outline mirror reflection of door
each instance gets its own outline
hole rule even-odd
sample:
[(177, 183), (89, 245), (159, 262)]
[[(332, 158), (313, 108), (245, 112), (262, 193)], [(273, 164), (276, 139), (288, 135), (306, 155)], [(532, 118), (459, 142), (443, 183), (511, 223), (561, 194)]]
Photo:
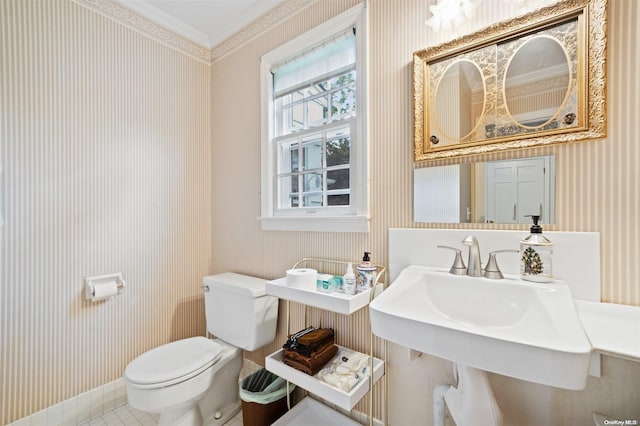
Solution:
[(486, 181), (486, 197), (485, 202), (487, 223), (529, 223), (528, 215), (541, 215), (541, 223), (554, 223), (555, 219), (553, 216), (555, 199), (554, 186), (555, 166), (554, 157), (534, 157), (532, 158), (487, 162), (485, 171)]

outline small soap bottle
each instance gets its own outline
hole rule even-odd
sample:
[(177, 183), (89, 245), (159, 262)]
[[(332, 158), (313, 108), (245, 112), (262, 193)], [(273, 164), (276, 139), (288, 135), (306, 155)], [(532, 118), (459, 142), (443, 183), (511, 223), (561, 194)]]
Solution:
[(352, 263), (349, 263), (345, 274), (343, 277), (343, 290), (346, 295), (352, 295), (356, 294), (356, 277), (353, 271)]
[(357, 265), (358, 276), (357, 277), (357, 292), (363, 292), (371, 288), (375, 279), (376, 271), (377, 270), (375, 266), (373, 266), (370, 260), (370, 252), (365, 252), (361, 264)]
[(552, 266), (553, 242), (542, 234), (542, 227), (538, 225), (539, 215), (531, 215), (533, 222), (530, 235), (520, 242), (520, 254), (521, 258), (520, 265), (520, 275), (523, 280), (538, 282), (549, 282), (553, 281)]

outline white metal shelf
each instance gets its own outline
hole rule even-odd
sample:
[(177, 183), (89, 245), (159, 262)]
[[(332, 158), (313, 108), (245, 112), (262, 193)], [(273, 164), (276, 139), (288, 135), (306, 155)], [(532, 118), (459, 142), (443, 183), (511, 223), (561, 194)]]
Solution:
[[(345, 392), (333, 386), (322, 381), (315, 376), (308, 375), (285, 364), (283, 360), (284, 358), (284, 350), (279, 350), (268, 356), (265, 360), (265, 368), (271, 372), (289, 381), (313, 394), (318, 396), (343, 409), (350, 410), (366, 395), (372, 385), (370, 379), (366, 377), (353, 387), (349, 392)], [(372, 375), (374, 384), (384, 375), (384, 361), (374, 357), (373, 362), (373, 371)], [(345, 351), (352, 351), (339, 345), (336, 357), (342, 356)]]
[[(359, 383), (349, 392), (345, 392), (304, 373), (286, 365), (283, 361), (284, 351), (280, 350), (266, 357), (265, 368), (303, 389), (343, 409), (349, 411), (368, 394), (369, 398), (368, 425), (373, 426), (373, 386), (385, 373), (384, 361), (373, 356), (373, 334), (369, 334), (370, 347), (369, 362), (370, 375)], [(328, 293), (287, 285), (286, 277), (266, 282), (266, 294), (274, 296), (287, 301), (287, 333), (289, 333), (290, 319), (289, 302), (294, 302), (340, 314), (350, 315), (367, 306), (386, 286), (379, 280), (386, 274), (386, 267), (374, 264), (377, 270), (373, 288), (355, 295), (346, 295), (338, 292)], [(360, 424), (311, 398), (307, 397), (281, 418), (275, 425), (298, 424), (301, 419), (299, 412), (326, 421), (316, 423), (325, 426), (334, 425)], [(349, 262), (309, 258), (305, 258), (296, 263), (292, 268), (297, 268), (304, 264), (315, 263), (333, 266), (349, 264)], [(384, 412), (386, 425), (387, 408), (385, 402)], [(348, 348), (338, 346), (340, 353)], [(386, 360), (386, 342), (384, 348), (384, 357)], [(306, 424), (312, 424), (304, 417)], [(290, 407), (289, 395), (286, 396)]]
[(306, 397), (284, 415), (277, 420), (272, 426), (284, 426), (288, 425), (297, 426), (303, 425), (334, 426), (361, 426), (361, 424), (350, 418), (309, 397)]
[[(355, 295), (348, 295), (337, 292), (327, 293), (311, 289), (289, 286), (287, 285), (286, 278), (280, 278), (266, 283), (266, 293), (283, 299), (334, 312), (341, 314), (349, 315), (368, 305), (371, 299), (371, 289)], [(379, 288), (383, 285), (379, 283)]]

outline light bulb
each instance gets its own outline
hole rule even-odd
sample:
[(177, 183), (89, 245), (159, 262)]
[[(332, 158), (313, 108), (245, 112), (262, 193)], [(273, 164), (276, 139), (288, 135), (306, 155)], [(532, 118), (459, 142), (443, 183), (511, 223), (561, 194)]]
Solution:
[(478, 4), (479, 0), (438, 0), (437, 4), (430, 6), (430, 10), (433, 16), (424, 23), (437, 31), (441, 29), (446, 30), (450, 29), (452, 25), (459, 27), (466, 21), (474, 17)]

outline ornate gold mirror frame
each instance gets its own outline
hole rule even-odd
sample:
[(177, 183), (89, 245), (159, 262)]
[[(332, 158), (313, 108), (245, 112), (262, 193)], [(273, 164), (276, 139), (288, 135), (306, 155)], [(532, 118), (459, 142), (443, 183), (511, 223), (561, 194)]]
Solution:
[[(414, 52), (414, 160), (419, 161), (530, 147), (540, 145), (558, 144), (606, 137), (606, 0), (566, 0), (506, 22), (498, 23), (477, 32), (438, 46)], [(442, 64), (460, 59), (471, 58), (483, 49), (498, 49), (500, 45), (525, 39), (535, 33), (572, 20), (577, 21), (577, 42), (573, 80), (578, 91), (575, 95), (577, 121), (570, 126), (536, 131), (526, 128), (524, 132), (486, 138), (482, 136), (438, 147), (438, 139), (430, 130), (431, 114), (437, 114), (430, 100), (433, 95), (431, 66), (439, 65), (433, 71), (437, 78), (442, 78)], [(502, 92), (504, 72), (500, 75), (486, 75), (484, 70), (496, 70), (501, 65), (497, 63), (482, 66), (485, 89), (488, 83), (495, 84), (495, 91)], [(485, 100), (491, 109), (496, 100), (504, 98), (505, 93), (496, 93), (493, 100)]]

